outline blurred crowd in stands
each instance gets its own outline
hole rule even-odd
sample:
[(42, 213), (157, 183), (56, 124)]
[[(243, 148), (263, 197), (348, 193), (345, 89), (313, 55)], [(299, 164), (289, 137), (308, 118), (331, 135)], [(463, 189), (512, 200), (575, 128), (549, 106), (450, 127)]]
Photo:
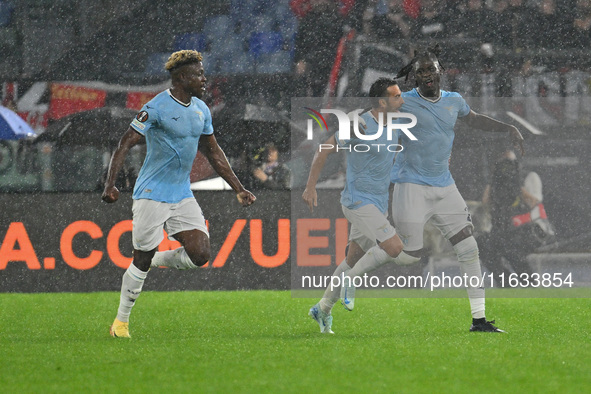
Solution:
[(552, 49), (573, 48), (583, 49), (588, 48), (591, 43), (591, 0), (564, 1), (556, 0), (422, 0), (410, 8), (411, 1), (403, 0), (368, 0), (376, 6), (366, 8), (363, 16), (364, 24), (364, 32), (375, 35), (383, 39), (409, 39), (413, 40), (430, 39), (467, 38), (509, 49), (544, 48)]
[[(17, 76), (35, 77), (37, 69), (43, 69), (46, 75), (58, 75), (56, 79), (85, 80), (96, 67), (97, 78), (103, 80), (100, 70), (106, 72), (95, 59), (82, 59), (94, 55), (113, 62), (112, 72), (164, 74), (161, 65), (163, 57), (175, 50), (190, 48), (204, 52), (209, 74), (215, 75), (295, 73), (309, 77), (312, 92), (317, 93), (321, 90), (319, 77), (330, 73), (339, 41), (353, 30), (356, 40), (378, 41), (397, 46), (428, 40), (450, 40), (457, 43), (488, 44), (481, 49), (489, 54), (497, 50), (506, 51), (584, 49), (591, 47), (591, 0), (265, 0), (236, 0), (183, 2), (179, 0), (160, 2), (149, 0), (132, 0), (123, 4), (112, 0), (94, 1), (0, 0), (0, 49), (4, 55), (0, 62), (0, 77), (13, 76), (15, 67), (21, 69)], [(59, 59), (70, 59), (78, 53), (80, 66), (67, 73), (46, 68), (68, 69), (68, 62)], [(132, 22), (135, 32), (113, 27)], [(143, 46), (130, 48), (141, 41)]]

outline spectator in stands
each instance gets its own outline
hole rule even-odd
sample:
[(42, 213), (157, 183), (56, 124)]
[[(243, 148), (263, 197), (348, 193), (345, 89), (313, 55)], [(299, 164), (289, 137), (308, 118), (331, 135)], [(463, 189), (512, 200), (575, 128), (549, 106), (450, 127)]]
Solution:
[[(377, 0), (355, 0), (353, 5), (350, 11), (344, 16), (346, 19), (346, 26), (347, 26), (359, 33), (361, 33), (364, 28), (365, 23), (364, 19), (365, 12), (371, 5), (371, 4)], [(379, 0), (384, 2), (388, 0), (386, 0)]]
[(483, 41), (492, 44), (496, 47), (509, 48), (513, 48), (513, 28), (512, 17), (509, 13), (509, 0), (493, 0), (492, 7), (484, 10), (485, 16), (483, 23), (484, 29)]
[(509, 5), (504, 14), (505, 18), (511, 21), (511, 36), (512, 48), (516, 50), (527, 48), (531, 43), (534, 38), (531, 29), (532, 20), (531, 15), (531, 9), (526, 7), (523, 0), (509, 0)]
[(449, 37), (449, 26), (447, 26), (448, 20), (447, 16), (443, 11), (443, 0), (423, 0), (421, 3), (421, 12), (419, 16), (415, 21), (414, 25), (411, 31), (411, 37), (416, 40), (437, 40)]
[(329, 77), (334, 61), (338, 44), (343, 32), (343, 20), (338, 11), (337, 4), (332, 0), (310, 0), (311, 9), (300, 19), (295, 47), (295, 74), (303, 82), (296, 84), (300, 90), (295, 94), (301, 96), (310, 96), (319, 97), (325, 94)]
[(256, 180), (255, 186), (268, 189), (290, 189), (291, 174), (290, 169), (284, 164), (280, 163), (279, 158), (279, 151), (273, 143), (269, 143), (255, 158), (255, 163), (259, 164), (253, 169), (253, 175)]
[[(13, 111), (14, 112), (18, 112), (18, 110), (15, 96), (17, 91), (17, 82), (6, 82), (1, 85), (3, 87), (2, 92), (2, 97), (1, 105)], [(0, 48), (1, 50), (1, 45)]]
[[(363, 13), (367, 6), (367, 3), (375, 1), (376, 0), (333, 0), (337, 6), (339, 15), (345, 20), (347, 25), (351, 28), (360, 32)], [(314, 0), (290, 0), (289, 5), (294, 15), (299, 19), (304, 17), (314, 8)]]
[[(300, 19), (305, 17), (314, 7), (315, 0), (290, 0), (289, 5), (293, 13), (296, 17)], [(358, 1), (354, 0), (335, 0), (338, 7), (339, 13), (342, 17), (346, 17), (353, 9)]]
[(577, 3), (575, 16), (569, 36), (569, 46), (580, 49), (589, 49), (591, 46), (591, 0), (578, 0)]
[(556, 6), (556, 0), (541, 0), (537, 7), (532, 13), (532, 20), (529, 33), (533, 47), (554, 49), (564, 46), (565, 37), (567, 36), (568, 28), (574, 23), (568, 17), (561, 13), (557, 13)]
[(364, 18), (369, 26), (368, 30), (374, 34), (376, 38), (383, 40), (395, 40), (406, 39), (410, 37), (412, 22), (410, 18), (403, 9), (403, 0), (385, 0), (377, 1), (373, 0), (375, 4), (367, 9)]
[(490, 234), (483, 236), (482, 241), (481, 259), (486, 267), (495, 274), (505, 273), (506, 276), (514, 271), (519, 274), (532, 272), (526, 260), (526, 256), (538, 246), (532, 235), (531, 226), (515, 226), (513, 218), (521, 214), (529, 212), (542, 201), (541, 182), (537, 174), (533, 173), (528, 174), (528, 178), (533, 179), (525, 182), (527, 187), (523, 186), (520, 165), (513, 150), (506, 150), (499, 161), (495, 164), (491, 179), (484, 192), (482, 201), (485, 208), (489, 210), (491, 215), (492, 227)]
[(464, 4), (459, 4), (453, 17), (448, 18), (448, 26), (452, 36), (462, 38), (469, 38), (481, 40), (484, 38), (484, 28), (485, 10), (483, 4), (483, 0), (466, 0)]

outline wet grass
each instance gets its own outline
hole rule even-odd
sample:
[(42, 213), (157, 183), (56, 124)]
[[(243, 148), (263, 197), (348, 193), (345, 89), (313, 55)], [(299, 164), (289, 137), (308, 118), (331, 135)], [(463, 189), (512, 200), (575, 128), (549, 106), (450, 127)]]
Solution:
[(292, 298), (290, 292), (262, 291), (237, 292), (144, 292), (138, 301), (131, 318), (131, 340), (110, 338), (108, 331), (118, 304), (118, 293), (0, 294), (0, 392), (285, 392), (586, 392), (591, 384), (590, 298), (489, 298), (486, 312), (507, 334), (468, 333), (470, 322), (468, 300), (460, 298), (423, 299), (419, 298), (359, 299), (354, 312), (346, 312), (338, 305), (333, 312), (335, 335), (321, 335), (317, 325), (306, 314), (316, 299)]

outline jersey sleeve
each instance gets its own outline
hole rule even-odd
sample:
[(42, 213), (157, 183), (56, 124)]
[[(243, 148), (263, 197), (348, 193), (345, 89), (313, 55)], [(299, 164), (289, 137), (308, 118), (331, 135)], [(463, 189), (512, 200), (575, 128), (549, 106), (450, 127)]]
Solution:
[(364, 141), (356, 137), (352, 136), (348, 139), (343, 139), (339, 137), (339, 133), (338, 131), (334, 134), (338, 147), (341, 148), (347, 148), (351, 146), (354, 146), (360, 143), (363, 143)]
[(458, 95), (459, 105), (458, 117), (462, 117), (467, 116), (470, 112), (471, 110), (469, 106), (465, 100), (461, 95)]
[(145, 135), (152, 127), (158, 123), (159, 115), (156, 109), (150, 106), (144, 105), (141, 110), (136, 116), (133, 120), (130, 125), (133, 129), (142, 135)]
[[(338, 146), (342, 148), (346, 148), (350, 146), (355, 146), (355, 145), (364, 143), (365, 141), (357, 137), (352, 128), (353, 127), (351, 124), (349, 139), (342, 139), (339, 134), (340, 130), (335, 133), (335, 137)], [(361, 129), (364, 128), (367, 132), (367, 129), (370, 125), (367, 124), (373, 122), (371, 115), (368, 115), (369, 113), (367, 109), (366, 112), (361, 113), (359, 116), (359, 131), (364, 134), (366, 133)]]
[(339, 135), (340, 134), (338, 130), (334, 135), (335, 137), (336, 142), (339, 147), (343, 148), (347, 147), (351, 145), (351, 139), (341, 139)]
[(203, 132), (202, 134), (207, 135), (212, 135), (214, 131), (213, 129), (212, 122), (212, 116), (210, 111), (207, 105), (203, 105), (204, 109), (204, 115), (205, 113)]

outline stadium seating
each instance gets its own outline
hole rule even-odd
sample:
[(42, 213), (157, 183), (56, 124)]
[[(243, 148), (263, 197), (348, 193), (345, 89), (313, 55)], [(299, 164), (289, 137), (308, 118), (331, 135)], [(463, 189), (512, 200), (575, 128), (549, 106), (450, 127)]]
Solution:
[(190, 33), (186, 33), (180, 34), (175, 36), (173, 46), (174, 51), (190, 49), (196, 50), (203, 53), (207, 48), (207, 42), (205, 34), (198, 32), (192, 32)]
[(4, 27), (9, 25), (11, 22), (13, 10), (14, 10), (12, 4), (8, 2), (1, 0), (0, 1), (0, 27)]
[(246, 50), (246, 43), (244, 39), (240, 35), (232, 34), (228, 35), (224, 41), (218, 43), (217, 46), (211, 48), (211, 50), (219, 53), (225, 56), (232, 56), (233, 54), (245, 52)]
[(235, 24), (232, 20), (229, 15), (217, 15), (207, 18), (204, 22), (203, 31), (208, 41), (216, 43), (224, 40), (227, 34), (233, 30)]
[[(291, 72), (294, 46), (294, 39), (297, 28), (297, 20), (289, 10), (289, 0), (280, 0), (276, 2), (271, 2), (267, 0), (233, 0), (228, 14), (217, 15), (205, 18), (202, 31), (179, 34), (174, 38), (173, 50), (194, 49), (202, 52), (204, 59), (204, 65), (208, 75), (233, 75), (251, 73), (258, 73), (267, 74)], [(152, 66), (147, 65), (151, 74), (158, 72)]]
[(237, 52), (229, 56), (224, 57), (220, 59), (220, 73), (226, 75), (248, 74), (256, 72), (255, 71), (254, 61), (252, 57), (248, 52), (243, 51), (241, 52)]
[(153, 53), (149, 55), (146, 61), (144, 72), (146, 75), (157, 76), (165, 76), (169, 73), (164, 69), (164, 65), (170, 56), (170, 52), (156, 52), (158, 53)]
[(210, 52), (202, 52), (203, 60), (202, 62), (204, 67), (206, 76), (212, 76), (220, 74), (220, 58), (217, 54)]
[(281, 50), (283, 45), (283, 38), (280, 32), (274, 31), (263, 31), (261, 32), (255, 32), (251, 34), (249, 42), (249, 51), (257, 61), (262, 54), (268, 54), (277, 52)]
[(263, 54), (260, 56), (256, 64), (256, 72), (260, 74), (265, 74), (288, 73), (292, 71), (292, 65), (293, 63), (291, 54), (287, 51), (279, 51), (273, 53)]
[(273, 16), (269, 15), (262, 15), (258, 16), (254, 16), (242, 21), (243, 29), (244, 33), (261, 32), (269, 31), (275, 29), (279, 26), (276, 20)]
[(12, 51), (17, 49), (18, 45), (18, 39), (17, 34), (15, 29), (9, 28), (0, 28), (0, 50), (4, 55), (12, 52)]

